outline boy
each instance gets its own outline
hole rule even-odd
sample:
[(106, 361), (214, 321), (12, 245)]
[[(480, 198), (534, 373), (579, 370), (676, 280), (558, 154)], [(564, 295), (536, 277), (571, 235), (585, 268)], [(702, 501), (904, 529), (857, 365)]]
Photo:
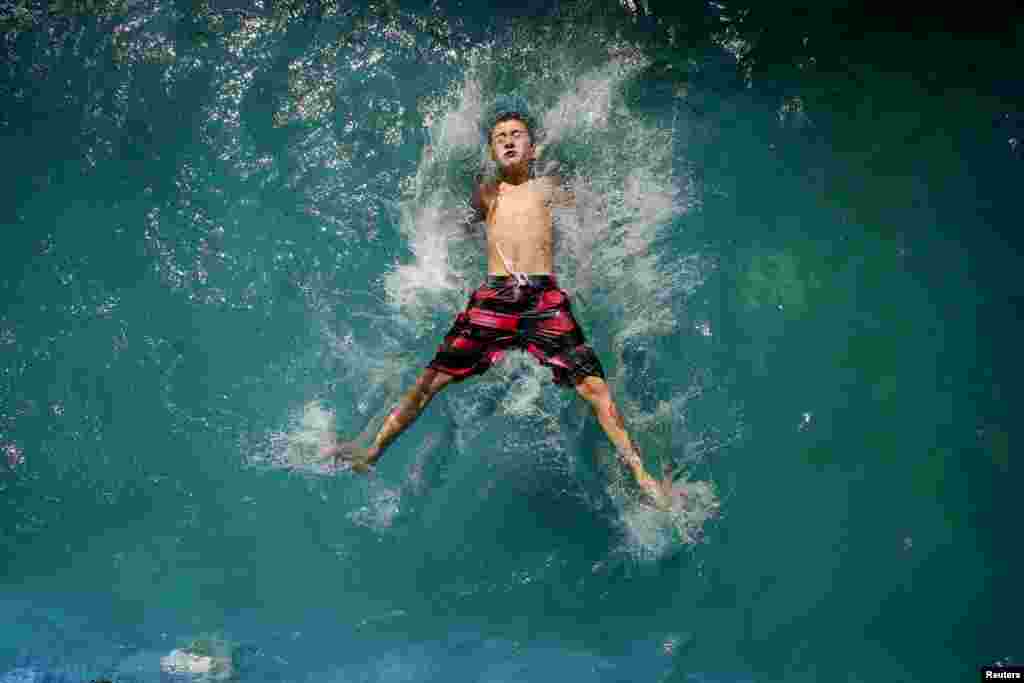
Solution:
[(667, 510), (671, 501), (669, 472), (664, 481), (657, 481), (645, 469), (612, 398), (601, 365), (572, 314), (567, 293), (559, 289), (553, 273), (553, 229), (550, 205), (570, 206), (574, 196), (561, 188), (556, 177), (533, 178), (531, 165), (537, 154), (526, 115), (509, 110), (496, 116), (490, 128), (488, 146), (499, 171), (497, 181), (477, 184), (471, 202), (479, 220), (486, 220), (488, 279), (472, 296), (465, 311), (459, 314), (433, 360), (388, 416), (368, 449), (354, 441), (331, 444), (322, 448), (323, 457), (349, 462), (354, 471), (367, 473), (390, 443), (416, 419), (434, 396), (449, 384), (484, 372), (508, 349), (524, 349), (552, 370), (556, 384), (570, 386), (590, 405), (603, 430), (615, 447), (621, 463), (631, 472), (646, 501)]

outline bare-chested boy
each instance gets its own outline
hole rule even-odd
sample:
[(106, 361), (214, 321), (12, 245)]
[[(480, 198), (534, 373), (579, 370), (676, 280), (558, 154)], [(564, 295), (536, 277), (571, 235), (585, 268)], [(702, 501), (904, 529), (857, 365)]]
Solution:
[(488, 145), (499, 172), (495, 182), (477, 184), (471, 203), (478, 220), (486, 220), (488, 271), (487, 281), (473, 293), (464, 312), (459, 313), (433, 360), (389, 415), (367, 449), (356, 441), (333, 443), (322, 448), (324, 458), (349, 462), (353, 470), (367, 473), (391, 443), (416, 419), (433, 397), (447, 385), (484, 372), (508, 349), (523, 349), (552, 370), (556, 385), (571, 386), (590, 406), (618, 454), (619, 460), (632, 474), (646, 501), (667, 509), (670, 503), (669, 480), (657, 481), (645, 469), (612, 398), (601, 364), (572, 314), (567, 293), (558, 288), (553, 272), (553, 229), (550, 205), (568, 206), (574, 201), (572, 194), (562, 189), (556, 177), (533, 177), (530, 166), (537, 154), (525, 115), (507, 111), (496, 117), (490, 130)]

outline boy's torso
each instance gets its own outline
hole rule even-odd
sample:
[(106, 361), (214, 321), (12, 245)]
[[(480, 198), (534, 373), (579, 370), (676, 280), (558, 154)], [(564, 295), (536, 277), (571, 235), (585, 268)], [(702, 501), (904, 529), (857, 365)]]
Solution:
[[(551, 213), (549, 207), (551, 192), (550, 182), (543, 177), (517, 185), (502, 183), (484, 185), (481, 189), (481, 202), (487, 225), (488, 274), (503, 275), (512, 270), (529, 274), (549, 274), (553, 272), (553, 230)], [(507, 259), (507, 267), (502, 255)]]

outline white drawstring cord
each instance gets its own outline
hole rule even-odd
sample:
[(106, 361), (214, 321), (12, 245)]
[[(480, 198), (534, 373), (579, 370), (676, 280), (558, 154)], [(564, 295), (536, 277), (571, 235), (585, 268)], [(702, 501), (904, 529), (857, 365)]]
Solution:
[(513, 269), (503, 253), (497, 241), (495, 241), (495, 247), (508, 273), (513, 276), (516, 288), (528, 286), (529, 284), (529, 280), (526, 274), (522, 272)]

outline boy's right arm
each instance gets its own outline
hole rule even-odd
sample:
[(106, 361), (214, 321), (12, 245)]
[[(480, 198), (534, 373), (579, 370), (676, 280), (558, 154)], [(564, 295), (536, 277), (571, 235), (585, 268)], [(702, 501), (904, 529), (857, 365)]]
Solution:
[(472, 212), (467, 228), (475, 224), (486, 220), (488, 209), (493, 192), (488, 184), (483, 183), (482, 179), (478, 179), (474, 185), (474, 189), (470, 201), (470, 205)]

